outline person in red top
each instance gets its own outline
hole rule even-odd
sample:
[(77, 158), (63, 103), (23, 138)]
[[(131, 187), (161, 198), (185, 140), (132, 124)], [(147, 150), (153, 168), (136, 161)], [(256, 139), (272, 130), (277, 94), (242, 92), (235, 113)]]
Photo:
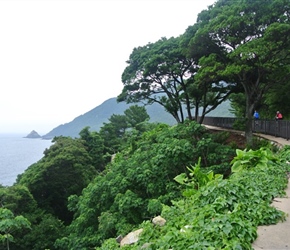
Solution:
[(283, 118), (282, 114), (278, 111), (277, 111), (275, 119), (278, 120), (282, 120)]

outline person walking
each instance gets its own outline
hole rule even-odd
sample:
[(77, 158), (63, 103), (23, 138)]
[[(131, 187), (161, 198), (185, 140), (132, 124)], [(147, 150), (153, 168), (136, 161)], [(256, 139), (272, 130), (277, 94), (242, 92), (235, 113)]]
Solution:
[(255, 129), (257, 125), (257, 128), (259, 126), (258, 121), (260, 117), (259, 113), (255, 110), (253, 115), (254, 119), (254, 130), (257, 130)]
[(258, 120), (260, 118), (259, 114), (255, 109), (254, 115), (253, 115), (255, 120)]
[(278, 120), (282, 120), (283, 118), (282, 112), (281, 114), (278, 110), (276, 113), (276, 115), (275, 119)]

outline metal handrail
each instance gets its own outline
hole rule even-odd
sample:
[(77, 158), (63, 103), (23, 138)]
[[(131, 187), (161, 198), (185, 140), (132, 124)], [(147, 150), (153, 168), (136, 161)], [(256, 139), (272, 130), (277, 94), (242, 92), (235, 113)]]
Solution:
[[(255, 133), (261, 133), (274, 136), (283, 138), (289, 140), (290, 134), (290, 121), (284, 120), (272, 120), (262, 119), (254, 120), (253, 118), (252, 123), (252, 131)], [(203, 124), (213, 126), (230, 129), (237, 129), (238, 126), (244, 124), (244, 119), (240, 118), (226, 117), (204, 117)]]

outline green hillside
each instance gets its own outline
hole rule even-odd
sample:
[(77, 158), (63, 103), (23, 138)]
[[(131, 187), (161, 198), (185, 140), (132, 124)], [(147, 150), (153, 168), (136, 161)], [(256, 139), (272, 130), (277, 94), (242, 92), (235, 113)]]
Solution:
[[(127, 104), (124, 102), (117, 103), (117, 98), (110, 98), (98, 106), (84, 114), (77, 117), (73, 120), (67, 123), (58, 126), (42, 137), (44, 139), (50, 139), (56, 136), (65, 136), (78, 137), (80, 132), (84, 127), (89, 126), (92, 131), (98, 131), (102, 127), (104, 122), (108, 122), (108, 119), (114, 114), (121, 114), (133, 104)], [(165, 111), (163, 107), (156, 103), (145, 107), (150, 117), (150, 122), (158, 122), (167, 124), (172, 125), (176, 124), (175, 120), (170, 114)], [(225, 102), (227, 103), (222, 104), (214, 111), (210, 112), (210, 116), (214, 116), (227, 117), (232, 116), (229, 111), (230, 106), (229, 102)], [(138, 103), (139, 106), (144, 106), (140, 103)]]

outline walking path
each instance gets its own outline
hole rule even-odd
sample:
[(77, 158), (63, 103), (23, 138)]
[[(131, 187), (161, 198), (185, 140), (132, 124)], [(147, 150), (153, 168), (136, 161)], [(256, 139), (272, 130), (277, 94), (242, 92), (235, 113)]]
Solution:
[[(257, 231), (258, 237), (253, 243), (252, 246), (254, 250), (283, 250), (290, 249), (290, 217), (289, 219), (290, 211), (290, 184), (288, 178), (288, 186), (286, 190), (286, 198), (275, 198), (272, 203), (273, 206), (282, 211), (286, 213), (287, 217), (286, 216), (286, 221), (278, 223), (274, 225), (264, 226), (259, 226)], [(267, 135), (259, 134), (257, 135), (271, 141), (281, 146), (290, 145), (290, 141), (282, 138)]]
[[(278, 223), (274, 225), (264, 226), (259, 226), (257, 230), (258, 238), (253, 242), (252, 246), (254, 250), (290, 250), (290, 217), (289, 219), (290, 211), (290, 182), (288, 178), (288, 186), (286, 190), (286, 198), (274, 198), (272, 205), (278, 209), (286, 213), (287, 217), (286, 216), (286, 221)], [(261, 134), (255, 134), (255, 135), (266, 139), (271, 141), (279, 146), (290, 145), (290, 141), (282, 138)], [(210, 129), (225, 130), (230, 131), (226, 129), (210, 126), (204, 125)], [(233, 132), (241, 133), (241, 131), (235, 131)]]
[[(290, 140), (287, 140), (283, 138), (279, 137), (257, 133), (254, 133), (254, 135), (268, 140), (271, 141), (276, 144), (280, 146), (289, 145), (290, 145)], [(228, 129), (206, 125), (204, 125), (206, 128), (211, 129), (217, 130), (230, 131), (235, 132), (241, 134), (245, 133), (243, 131)]]
[(264, 226), (259, 226), (257, 230), (258, 238), (253, 242), (252, 246), (254, 250), (283, 250), (290, 249), (290, 220), (289, 216), (290, 212), (290, 186), (288, 180), (288, 186), (286, 190), (287, 198), (274, 198), (272, 205), (278, 209), (285, 212), (287, 214), (286, 221), (278, 223), (274, 225)]

